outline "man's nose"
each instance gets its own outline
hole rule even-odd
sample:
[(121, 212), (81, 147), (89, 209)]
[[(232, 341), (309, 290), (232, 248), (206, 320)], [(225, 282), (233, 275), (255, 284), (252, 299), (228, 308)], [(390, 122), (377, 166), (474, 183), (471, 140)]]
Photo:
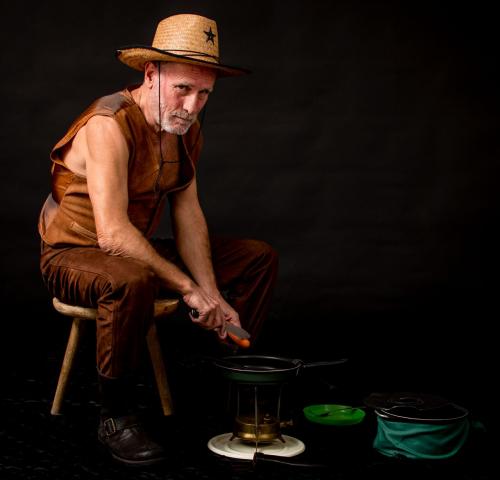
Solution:
[(185, 111), (187, 111), (189, 115), (199, 113), (202, 107), (202, 103), (196, 94), (193, 94), (186, 97), (185, 97), (183, 106)]

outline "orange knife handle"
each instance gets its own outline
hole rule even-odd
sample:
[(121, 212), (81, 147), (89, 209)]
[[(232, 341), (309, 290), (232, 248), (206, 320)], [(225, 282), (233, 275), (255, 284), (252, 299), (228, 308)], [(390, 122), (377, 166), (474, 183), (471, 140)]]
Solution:
[(250, 341), (247, 339), (242, 339), (235, 335), (229, 332), (227, 332), (229, 337), (238, 345), (243, 348), (249, 348), (250, 346)]

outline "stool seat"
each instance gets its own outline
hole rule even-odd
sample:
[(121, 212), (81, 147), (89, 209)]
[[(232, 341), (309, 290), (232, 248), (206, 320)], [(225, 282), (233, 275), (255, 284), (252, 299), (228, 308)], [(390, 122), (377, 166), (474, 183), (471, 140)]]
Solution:
[[(96, 308), (71, 305), (61, 302), (58, 298), (54, 297), (53, 300), (53, 305), (56, 310), (63, 315), (78, 318), (92, 320), (96, 319), (97, 312)], [(154, 308), (154, 317), (157, 318), (168, 315), (176, 310), (179, 303), (179, 299), (160, 299), (155, 301)]]
[[(67, 304), (54, 297), (52, 301), (55, 310), (65, 316), (71, 317), (73, 320), (59, 377), (51, 410), (52, 415), (60, 415), (64, 394), (66, 389), (81, 335), (84, 320), (96, 321), (97, 309), (93, 308)], [(167, 416), (173, 414), (172, 400), (157, 331), (156, 323), (153, 321), (146, 335), (147, 345), (153, 368), (163, 412)], [(170, 315), (176, 310), (179, 304), (179, 299), (157, 299), (154, 305), (154, 320)]]

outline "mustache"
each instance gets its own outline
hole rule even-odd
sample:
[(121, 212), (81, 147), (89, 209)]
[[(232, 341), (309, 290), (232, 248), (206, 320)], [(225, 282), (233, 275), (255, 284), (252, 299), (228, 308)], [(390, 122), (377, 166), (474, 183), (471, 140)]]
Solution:
[(184, 111), (174, 111), (170, 113), (170, 116), (172, 116), (180, 118), (187, 121), (192, 121), (196, 120), (196, 115), (191, 115)]

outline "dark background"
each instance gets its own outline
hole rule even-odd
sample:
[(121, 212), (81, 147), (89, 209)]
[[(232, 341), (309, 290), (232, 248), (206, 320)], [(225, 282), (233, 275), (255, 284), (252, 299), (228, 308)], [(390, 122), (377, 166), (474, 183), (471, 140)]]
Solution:
[(49, 152), (78, 113), (96, 98), (141, 80), (140, 75), (113, 58), (116, 47), (151, 42), (157, 22), (168, 15), (190, 11), (217, 19), (222, 62), (251, 68), (252, 76), (220, 80), (208, 106), (204, 125), (205, 145), (199, 169), (200, 194), (211, 232), (265, 239), (280, 252), (281, 266), (275, 299), (261, 349), (310, 361), (350, 357), (350, 385), (363, 392), (403, 389), (443, 394), (487, 420), (495, 403), (493, 392), (497, 342), (493, 330), (498, 319), (498, 234), (499, 70), (497, 21), (489, 2), (458, 3), (433, 1), (174, 1), (108, 2), (89, 0), (82, 2), (6, 2), (2, 7), (2, 202), (2, 360), (7, 373), (19, 365), (41, 364), (54, 354), (59, 362), (67, 334), (39, 277), (37, 216), (49, 189)]

